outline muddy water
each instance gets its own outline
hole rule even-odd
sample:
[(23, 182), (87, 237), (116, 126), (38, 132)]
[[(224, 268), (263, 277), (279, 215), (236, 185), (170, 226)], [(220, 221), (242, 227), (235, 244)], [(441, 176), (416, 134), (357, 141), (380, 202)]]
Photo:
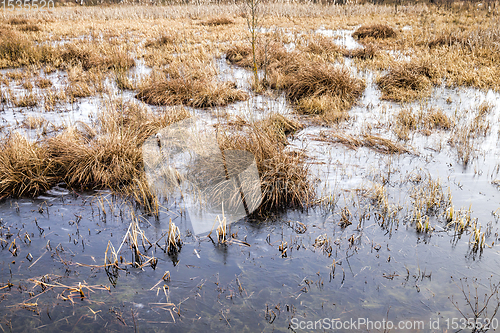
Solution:
[[(447, 331), (447, 320), (461, 317), (452, 300), (466, 316), (472, 315), (460, 288), (473, 287), (472, 278), (478, 278), (479, 295), (490, 293), (489, 282), (499, 283), (500, 253), (496, 245), (488, 246), (482, 251), (471, 251), (469, 232), (457, 237), (439, 214), (430, 218), (432, 233), (418, 233), (408, 216), (412, 210), (413, 177), (440, 179), (444, 191), (451, 190), (454, 207), (468, 209), (486, 234), (487, 245), (497, 244), (499, 196), (497, 186), (491, 183), (498, 177), (498, 117), (500, 113), (500, 95), (469, 89), (451, 89), (436, 87), (430, 99), (402, 106), (417, 111), (421, 108), (437, 107), (450, 116), (465, 114), (458, 121), (467, 121), (465, 112), (486, 101), (494, 106), (487, 116), (491, 124), (489, 134), (475, 145), (475, 157), (465, 167), (457, 158), (457, 150), (448, 144), (451, 132), (438, 129), (429, 136), (416, 131), (405, 144), (413, 152), (399, 155), (385, 155), (368, 148), (355, 149), (318, 140), (319, 134), (328, 128), (310, 126), (293, 136), (290, 147), (304, 149), (311, 158), (313, 176), (317, 178), (318, 196), (324, 198), (322, 204), (307, 211), (288, 211), (261, 219), (247, 218), (231, 225), (231, 235), (246, 243), (216, 244), (205, 235), (193, 236), (188, 216), (181, 214), (175, 201), (165, 202), (159, 219), (145, 215), (126, 201), (107, 192), (77, 193), (59, 186), (35, 199), (8, 199), (0, 203), (1, 270), (0, 275), (0, 326), (6, 331), (106, 331), (246, 331), (312, 331), (298, 328), (299, 321), (337, 320), (346, 321), (366, 318), (372, 321), (424, 321), (425, 328), (405, 331)], [(390, 125), (402, 105), (381, 100), (373, 81), (374, 73), (352, 71), (367, 81), (367, 88), (359, 103), (350, 111), (351, 119), (338, 129), (353, 135), (370, 133), (394, 140)], [(135, 268), (123, 265), (117, 276), (108, 275), (103, 267), (108, 241), (118, 250), (132, 220), (132, 214), (138, 218), (140, 228), (153, 245), (140, 250), (159, 259), (156, 267)], [(205, 110), (191, 110), (208, 121), (218, 111), (245, 116), (250, 120), (258, 119), (270, 111), (288, 113), (292, 112), (285, 99), (253, 95), (250, 100), (210, 113)], [(380, 207), (364, 194), (375, 183), (385, 185), (390, 206), (395, 212), (395, 219), (380, 219)], [(170, 218), (181, 229), (183, 245), (178, 255), (169, 255), (162, 250)], [(247, 89), (251, 73), (220, 62), (221, 80), (233, 79), (240, 88)], [(125, 262), (134, 260), (126, 242), (119, 253)], [(19, 116), (18, 111), (7, 108), (1, 115), (9, 121)], [(352, 224), (344, 227), (340, 225), (347, 208)], [(69, 289), (83, 286), (84, 298)], [(440, 329), (429, 328), (429, 320), (440, 322)], [(362, 326), (353, 331), (385, 331)], [(490, 317), (496, 302), (494, 297), (487, 309)], [(92, 110), (76, 112), (83, 120)], [(170, 272), (170, 281), (161, 280), (166, 271)], [(139, 75), (148, 68), (138, 68)], [(461, 286), (460, 279), (469, 278)], [(36, 110), (25, 110), (26, 115)]]

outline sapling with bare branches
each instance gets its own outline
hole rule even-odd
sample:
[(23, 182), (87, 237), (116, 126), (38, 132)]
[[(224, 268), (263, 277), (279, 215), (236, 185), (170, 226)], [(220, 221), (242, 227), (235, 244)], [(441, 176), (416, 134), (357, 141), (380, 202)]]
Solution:
[(260, 28), (261, 8), (260, 9), (261, 0), (244, 0), (241, 6), (242, 12), (246, 19), (247, 25), (248, 30), (250, 34), (250, 40), (252, 53), (254, 80), (255, 87), (257, 87), (259, 82), (258, 72), (257, 55), (257, 44), (258, 36)]
[(452, 303), (466, 322), (467, 322), (467, 328), (473, 333), (486, 332), (491, 328), (495, 328), (496, 324), (491, 323), (496, 319), (497, 314), (500, 307), (500, 298), (499, 294), (500, 288), (500, 283), (494, 283), (491, 276), (489, 279), (489, 292), (487, 291), (482, 295), (478, 290), (480, 284), (477, 280), (477, 278), (473, 278), (471, 283), (467, 282), (467, 278), (460, 278), (460, 284), (456, 283), (464, 296), (466, 304), (465, 308), (460, 308), (459, 303), (453, 300), (453, 297), (449, 298)]

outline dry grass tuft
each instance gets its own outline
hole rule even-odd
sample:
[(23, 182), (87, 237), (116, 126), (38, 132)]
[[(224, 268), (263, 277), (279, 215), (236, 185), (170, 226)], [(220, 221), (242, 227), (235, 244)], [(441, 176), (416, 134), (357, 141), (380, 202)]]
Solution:
[(401, 145), (390, 140), (376, 135), (366, 134), (360, 137), (356, 137), (346, 133), (339, 133), (331, 131), (322, 131), (317, 139), (321, 141), (336, 143), (340, 143), (352, 149), (356, 149), (359, 147), (367, 147), (372, 149), (380, 153), (389, 154), (394, 154), (409, 153), (411, 152)]
[[(306, 114), (320, 115), (322, 119), (330, 123), (344, 120), (348, 118), (347, 111), (363, 93), (365, 86), (363, 81), (352, 76), (348, 70), (328, 63), (327, 61), (315, 60), (305, 53), (295, 52), (288, 52), (282, 47), (278, 45), (271, 45), (266, 55), (262, 50), (257, 52), (257, 62), (260, 68), (265, 65), (264, 70), (267, 75), (263, 80), (263, 85), (275, 89), (284, 91), (287, 97), (296, 107), (299, 113)], [(247, 68), (252, 66), (252, 54), (249, 46), (235, 45), (226, 52), (226, 59), (235, 64)], [(322, 45), (308, 46), (313, 48), (308, 51), (312, 53), (321, 51)], [(327, 44), (331, 46), (330, 51), (337, 50), (337, 46), (333, 44)], [(327, 43), (326, 39), (316, 39), (321, 43)]]
[(459, 115), (457, 120), (458, 124), (455, 125), (448, 141), (450, 145), (456, 149), (459, 160), (465, 165), (466, 165), (473, 159), (477, 157), (477, 148), (479, 140), (484, 139), (491, 130), (491, 123), (488, 114), (492, 111), (493, 106), (485, 101), (471, 110), (466, 110), (461, 114)]
[(449, 130), (453, 125), (450, 119), (441, 109), (435, 108), (431, 108), (426, 111), (421, 110), (414, 113), (412, 109), (402, 108), (395, 116), (394, 126), (393, 130), (400, 140), (408, 140), (411, 132), (418, 130), (425, 135), (430, 135), (434, 129)]
[[(256, 50), (256, 61), (259, 68), (266, 66), (271, 66), (290, 58), (290, 55), (282, 45), (278, 44), (271, 44), (266, 48), (261, 45), (257, 45)], [(231, 63), (244, 68), (253, 68), (253, 58), (251, 46), (246, 44), (237, 44), (230, 47), (226, 52), (226, 59)]]
[(343, 56), (351, 58), (366, 59), (373, 59), (378, 50), (376, 46), (371, 43), (362, 48), (358, 48), (351, 50), (349, 50), (342, 46), (338, 45), (330, 38), (322, 36), (317, 36), (310, 40), (304, 51), (315, 55), (335, 57), (336, 56)]
[(362, 39), (370, 37), (377, 39), (382, 39), (395, 37), (397, 35), (395, 30), (388, 26), (383, 24), (373, 24), (375, 25), (363, 26), (359, 27), (353, 34), (354, 38)]
[(245, 92), (236, 88), (234, 83), (217, 81), (215, 78), (199, 78), (199, 79), (188, 77), (189, 78), (161, 79), (153, 78), (150, 82), (140, 89), (136, 96), (140, 100), (152, 105), (185, 105), (200, 108), (219, 106), (224, 106), (234, 102), (246, 100), (249, 96)]
[(20, 31), (27, 32), (36, 32), (41, 31), (41, 28), (36, 24), (26, 24), (18, 27), (19, 32)]
[(172, 33), (165, 33), (157, 39), (155, 40), (149, 41), (145, 43), (145, 47), (149, 48), (152, 47), (160, 47), (170, 45), (175, 45), (177, 39), (177, 35), (175, 35)]
[(36, 93), (32, 92), (27, 92), (29, 93), (24, 93), (20, 95), (15, 97), (12, 102), (17, 107), (34, 107), (38, 105), (39, 101), (39, 97)]
[(131, 80), (129, 78), (126, 73), (122, 71), (118, 71), (116, 74), (115, 81), (117, 85), (118, 88), (122, 90), (134, 90), (137, 88), (136, 87), (135, 83)]
[(27, 19), (23, 18), (14, 17), (14, 18), (9, 19), (7, 23), (11, 25), (25, 25), (29, 23), (30, 23)]
[(304, 156), (291, 151), (286, 150), (284, 144), (276, 138), (273, 128), (276, 126), (276, 121), (263, 121), (262, 123), (248, 126), (245, 131), (237, 132), (224, 132), (219, 134), (219, 144), (222, 150), (245, 150), (251, 152), (255, 158), (261, 181), (261, 188), (263, 196), (263, 200), (260, 207), (261, 213), (267, 209), (278, 209), (290, 207), (294, 207), (305, 208), (311, 204), (315, 196), (315, 192), (310, 177), (310, 172), (309, 167)]
[(331, 54), (342, 55), (346, 52), (345, 48), (338, 45), (330, 38), (322, 36), (318, 36), (315, 38), (310, 40), (304, 51), (314, 54), (321, 55), (327, 55)]
[(2, 154), (0, 154), (0, 198), (8, 195), (17, 196), (21, 196), (30, 195), (35, 196), (49, 189), (55, 182), (56, 178), (52, 175), (53, 165), (45, 148), (41, 147), (36, 143), (29, 141), (18, 133), (14, 133), (7, 138), (1, 145)]
[(297, 107), (298, 112), (305, 114), (315, 114), (324, 115), (332, 120), (341, 120), (347, 118), (347, 115), (343, 113), (350, 108), (363, 93), (365, 86), (363, 81), (352, 76), (348, 70), (344, 68), (339, 68), (324, 62), (307, 62), (300, 65), (294, 63), (274, 72), (273, 85), (284, 90), (287, 96)]
[(38, 46), (31, 42), (28, 38), (13, 31), (5, 30), (0, 35), (0, 68), (13, 67), (17, 67), (35, 64), (53, 62), (54, 53), (51, 47), (44, 45)]
[(41, 117), (32, 116), (28, 116), (23, 120), (22, 125), (27, 128), (34, 129), (41, 128), (45, 123), (46, 125), (47, 121), (45, 118)]
[(35, 82), (36, 86), (42, 89), (44, 89), (52, 86), (52, 81), (49, 79), (41, 77), (39, 77)]
[(68, 77), (69, 83), (66, 89), (66, 94), (73, 98), (83, 98), (91, 96), (104, 90), (104, 74), (98, 69), (92, 69), (89, 71), (84, 71), (81, 67), (77, 66), (75, 67), (71, 67), (68, 71)]
[(99, 45), (95, 45), (91, 43), (75, 43), (73, 44), (68, 44), (61, 52), (60, 56), (63, 61), (65, 66), (71, 66), (80, 65), (85, 70), (96, 69), (103, 70), (107, 70), (111, 69), (116, 70), (127, 70), (135, 65), (134, 59), (128, 55), (126, 51), (122, 48), (116, 47), (106, 48)]
[(268, 132), (268, 134), (275, 137), (280, 143), (287, 144), (287, 136), (294, 133), (299, 130), (303, 128), (302, 124), (294, 119), (288, 118), (280, 114), (273, 114), (265, 119), (256, 123), (255, 126), (259, 127)]
[(344, 52), (344, 56), (351, 58), (356, 58), (364, 60), (369, 59), (373, 59), (376, 54), (377, 54), (378, 50), (378, 48), (373, 44), (371, 43), (366, 45), (362, 48), (358, 48), (351, 50), (347, 50)]
[(201, 25), (208, 26), (216, 26), (233, 24), (235, 23), (233, 19), (227, 16), (219, 16), (221, 17), (216, 17), (210, 18), (200, 23)]
[(432, 40), (428, 43), (428, 48), (433, 48), (445, 46), (451, 46), (455, 44), (464, 44), (465, 41), (464, 38), (460, 37), (450, 34), (446, 35), (441, 35)]
[[(142, 143), (150, 136), (162, 128), (188, 117), (189, 113), (182, 109), (169, 109), (160, 115), (156, 115), (136, 104), (113, 104), (111, 108), (100, 114), (94, 127), (82, 123), (75, 127), (70, 127), (55, 137), (49, 138), (42, 142), (30, 142), (19, 134), (15, 134), (7, 138), (1, 146), (2, 152), (0, 156), (0, 197), (11, 196), (36, 195), (49, 189), (53, 184), (62, 181), (75, 188), (108, 188), (130, 195), (150, 211), (157, 211), (158, 204), (148, 188), (144, 175), (142, 156)], [(30, 122), (29, 126), (36, 126)]]
[[(239, 66), (248, 68), (252, 67), (252, 58), (251, 60), (252, 52), (252, 48), (248, 45), (237, 44), (229, 48), (226, 52), (226, 59), (230, 62)], [(259, 60), (258, 63), (262, 63)]]
[(341, 97), (345, 101), (347, 105), (351, 105), (362, 93), (365, 85), (361, 81), (354, 79), (346, 69), (341, 69), (322, 63), (312, 63), (302, 67), (300, 70), (293, 74), (286, 86), (287, 95), (291, 100), (296, 101), (306, 97), (313, 97), (331, 94), (333, 96)]
[(397, 64), (389, 70), (389, 73), (377, 79), (377, 84), (382, 92), (382, 98), (385, 99), (397, 101), (410, 101), (420, 97), (424, 97), (429, 95), (431, 91), (432, 85), (437, 83), (440, 76), (435, 66), (429, 62), (423, 62), (421, 63), (409, 63)]
[(123, 105), (115, 105), (109, 110), (99, 115), (97, 126), (93, 127), (83, 124), (77, 127), (71, 127), (61, 134), (47, 141), (49, 154), (57, 167), (57, 172), (71, 187), (96, 188), (110, 188), (116, 190), (120, 189), (123, 185), (129, 185), (143, 173), (142, 154), (142, 143), (152, 134), (176, 121), (184, 119), (189, 115), (186, 111), (170, 110), (161, 115), (156, 116), (146, 109), (131, 103)]
[(448, 130), (452, 127), (452, 123), (448, 116), (440, 109), (431, 108), (428, 112), (424, 117), (423, 122), (423, 124), (427, 126), (427, 128), (431, 129), (435, 129), (440, 128), (438, 129)]

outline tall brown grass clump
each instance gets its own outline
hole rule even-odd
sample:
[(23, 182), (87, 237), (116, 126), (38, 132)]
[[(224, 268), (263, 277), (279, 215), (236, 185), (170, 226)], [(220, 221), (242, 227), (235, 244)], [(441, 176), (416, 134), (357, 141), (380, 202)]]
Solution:
[(104, 91), (104, 87), (105, 77), (104, 73), (97, 68), (90, 69), (89, 71), (85, 71), (81, 66), (77, 66), (68, 68), (68, 80), (69, 82), (65, 92), (67, 96), (74, 98), (85, 98)]
[(169, 45), (173, 45), (175, 44), (177, 39), (177, 35), (175, 35), (171, 32), (167, 33), (165, 33), (161, 35), (161, 36), (154, 40), (151, 40), (145, 43), (145, 47), (149, 48), (152, 47), (160, 47)]
[(305, 156), (286, 149), (284, 143), (277, 138), (275, 130), (276, 122), (272, 120), (250, 125), (242, 131), (234, 132), (221, 132), (218, 138), (221, 150), (245, 150), (251, 152), (255, 158), (260, 177), (263, 200), (260, 207), (261, 211), (268, 209), (278, 209), (290, 207), (306, 208), (314, 199), (315, 193), (310, 177), (310, 171)]
[(199, 78), (185, 77), (183, 78), (176, 78), (172, 79), (166, 78), (161, 79), (155, 78), (150, 82), (140, 89), (136, 96), (140, 100), (152, 105), (184, 105), (198, 108), (202, 108), (218, 106), (224, 106), (234, 102), (246, 100), (249, 96), (245, 92), (236, 88), (234, 83), (230, 82), (222, 82), (218, 81), (214, 78)]
[(218, 17), (213, 17), (206, 20), (200, 23), (201, 25), (210, 26), (216, 26), (233, 24), (236, 22), (231, 18), (227, 16), (220, 16)]
[(335, 67), (326, 63), (314, 62), (303, 65), (285, 81), (285, 87), (288, 97), (293, 101), (297, 101), (304, 98), (326, 95), (337, 97), (348, 107), (352, 105), (357, 98), (362, 94), (365, 86), (363, 82), (351, 76), (347, 69)]
[[(288, 52), (280, 46), (270, 47), (264, 54), (258, 51), (257, 61), (260, 66), (264, 65), (265, 76), (262, 83), (272, 89), (283, 90), (290, 101), (295, 105), (298, 113), (320, 115), (322, 119), (328, 122), (338, 122), (348, 118), (347, 111), (363, 93), (365, 86), (364, 81), (353, 77), (347, 69), (332, 65), (325, 61), (314, 59), (309, 54), (298, 52)], [(249, 47), (236, 45), (226, 52), (226, 56), (229, 61), (243, 67), (252, 67), (251, 51)], [(318, 44), (310, 49), (310, 53), (320, 52), (323, 46)], [(329, 44), (332, 52), (337, 52), (337, 48)], [(327, 43), (319, 39), (323, 43)]]
[(142, 154), (142, 145), (147, 138), (161, 129), (190, 116), (185, 109), (168, 109), (158, 115), (136, 104), (124, 104), (115, 103), (107, 110), (99, 115), (97, 121), (92, 125), (80, 123), (76, 126), (70, 127), (58, 135), (39, 142), (31, 142), (17, 133), (10, 136), (0, 145), (2, 152), (0, 156), (0, 198), (8, 196), (35, 196), (47, 190), (56, 183), (63, 181), (72, 188), (83, 189), (107, 188), (132, 197), (150, 212), (158, 212), (158, 200), (150, 189), (145, 178)]
[(48, 139), (47, 143), (49, 155), (55, 165), (56, 173), (62, 177), (67, 184), (73, 187), (90, 188), (110, 188), (116, 190), (131, 183), (143, 174), (142, 151), (142, 145), (146, 138), (172, 123), (190, 116), (185, 110), (167, 110), (164, 114), (156, 116), (146, 109), (131, 103), (124, 105), (115, 105), (99, 115), (96, 125), (92, 127), (84, 124), (75, 127), (71, 127), (56, 137)]
[(49, 189), (55, 182), (56, 178), (53, 174), (53, 164), (46, 149), (35, 142), (31, 142), (19, 134), (15, 133), (9, 136), (1, 145), (0, 164), (0, 198), (10, 195), (15, 196), (25, 196), (30, 195), (35, 196)]
[(116, 47), (104, 47), (104, 46), (91, 43), (73, 43), (65, 46), (60, 52), (60, 56), (63, 61), (65, 66), (70, 65), (70, 66), (81, 65), (82, 68), (86, 70), (94, 69), (105, 70), (127, 70), (135, 65), (133, 58), (129, 56), (124, 49)]
[(444, 35), (440, 35), (429, 42), (428, 41), (428, 46), (429, 48), (433, 48), (445, 46), (451, 46), (455, 44), (462, 44), (467, 41), (462, 37), (456, 36), (452, 34), (442, 34)]
[(260, 128), (267, 130), (268, 135), (273, 137), (279, 142), (285, 145), (288, 143), (287, 139), (288, 135), (292, 134), (299, 130), (303, 128), (302, 124), (296, 120), (286, 117), (280, 114), (272, 114), (267, 118), (263, 120), (257, 122), (254, 124)]
[(410, 63), (398, 64), (391, 68), (387, 74), (379, 78), (376, 83), (382, 92), (382, 98), (385, 99), (399, 101), (410, 101), (420, 97), (424, 97), (429, 95), (433, 84), (437, 84), (440, 76), (435, 66), (429, 62), (425, 62), (418, 63)]
[(314, 54), (324, 56), (342, 56), (351, 58), (366, 59), (373, 59), (377, 51), (377, 47), (371, 43), (367, 44), (365, 47), (349, 50), (342, 46), (337, 45), (332, 39), (326, 37), (320, 36), (310, 40), (304, 51)]
[(7, 21), (8, 24), (13, 25), (24, 25), (30, 23), (27, 19), (23, 18), (15, 17)]
[(36, 24), (27, 24), (19, 26), (18, 30), (20, 31), (27, 32), (36, 32), (41, 31), (41, 28)]
[(329, 122), (338, 122), (347, 118), (347, 110), (351, 108), (356, 101), (363, 93), (365, 86), (364, 81), (353, 77), (347, 69), (334, 66), (324, 62), (308, 61), (301, 61), (302, 59), (298, 59), (286, 64), (283, 68), (278, 67), (271, 73), (271, 85), (283, 90), (290, 101), (295, 104), (298, 112), (304, 114), (312, 114), (321, 115), (323, 119)]
[(347, 50), (344, 52), (344, 56), (351, 58), (355, 58), (364, 60), (369, 59), (373, 59), (375, 55), (376, 55), (378, 51), (377, 47), (374, 44), (370, 43), (361, 48), (357, 48), (352, 50)]
[(345, 48), (338, 45), (330, 38), (322, 36), (318, 36), (310, 40), (305, 49), (305, 51), (311, 53), (319, 55), (324, 55), (333, 54), (342, 55), (346, 52)]
[[(256, 45), (256, 62), (259, 68), (278, 62), (289, 57), (289, 55), (285, 48), (281, 45), (276, 44), (272, 44), (265, 47), (261, 45)], [(253, 68), (253, 57), (251, 45), (241, 44), (237, 44), (230, 47), (226, 52), (226, 59), (231, 63), (244, 68)]]
[(47, 63), (52, 62), (54, 57), (54, 52), (52, 48), (46, 45), (37, 46), (33, 43), (25, 36), (10, 30), (3, 30), (0, 35), (0, 68), (13, 67), (18, 67), (32, 64)]
[(353, 136), (349, 134), (330, 131), (322, 131), (318, 137), (318, 140), (335, 143), (340, 143), (351, 149), (356, 149), (359, 147), (367, 147), (384, 154), (397, 154), (408, 153), (411, 152), (401, 145), (389, 139), (387, 139), (377, 135), (365, 134), (361, 136)]
[(382, 39), (394, 37), (397, 35), (396, 31), (390, 27), (386, 25), (382, 24), (374, 24), (372, 25), (362, 26), (357, 29), (353, 34), (353, 38), (364, 39), (370, 37), (376, 39)]

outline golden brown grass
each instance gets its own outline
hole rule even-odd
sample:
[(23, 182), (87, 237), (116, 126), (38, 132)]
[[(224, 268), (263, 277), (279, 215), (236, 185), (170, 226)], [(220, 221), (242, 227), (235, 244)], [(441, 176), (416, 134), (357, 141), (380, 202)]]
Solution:
[(164, 46), (173, 45), (176, 43), (178, 36), (172, 32), (168, 32), (170, 33), (165, 33), (158, 38), (154, 40), (151, 40), (145, 43), (145, 47), (149, 48), (152, 47), (160, 47)]
[[(189, 116), (188, 112), (182, 109), (167, 109), (158, 116), (135, 104), (125, 104), (115, 103), (98, 117), (97, 123), (93, 126), (82, 124), (68, 128), (63, 132), (54, 137), (47, 138), (39, 142), (30, 142), (19, 134), (10, 135), (2, 144), (2, 154), (0, 158), (0, 197), (11, 196), (36, 195), (48, 189), (56, 182), (64, 181), (70, 186), (76, 188), (107, 188), (124, 193), (129, 194), (145, 206), (149, 205), (152, 211), (154, 200), (144, 178), (142, 155), (142, 144), (146, 138), (155, 133), (160, 129)], [(34, 128), (44, 120), (28, 119), (25, 125)]]
[(28, 92), (22, 94), (18, 96), (14, 96), (13, 101), (12, 99), (13, 104), (17, 107), (34, 107), (38, 105), (39, 101), (39, 97), (36, 93), (32, 92)]
[[(256, 48), (256, 61), (259, 68), (266, 66), (271, 66), (271, 64), (279, 62), (289, 57), (289, 54), (283, 46), (277, 43), (273, 43), (265, 47), (259, 43)], [(246, 68), (253, 68), (253, 56), (251, 47), (247, 44), (235, 44), (226, 50), (226, 59), (233, 64)]]
[(353, 34), (353, 38), (363, 39), (367, 38), (382, 39), (395, 37), (397, 35), (396, 31), (387, 25), (381, 24), (374, 24), (372, 25), (365, 25), (358, 28)]
[(378, 52), (378, 48), (373, 44), (369, 43), (362, 48), (358, 48), (351, 50), (347, 50), (344, 52), (344, 56), (351, 58), (355, 58), (365, 60), (369, 59), (373, 59)]
[(423, 124), (429, 129), (439, 129), (448, 130), (452, 127), (452, 123), (450, 119), (441, 109), (431, 108), (425, 116), (424, 115)]
[(54, 54), (52, 48), (46, 45), (34, 45), (27, 37), (13, 31), (5, 30), (0, 33), (0, 68), (25, 66), (35, 64), (47, 63), (53, 61)]
[[(151, 212), (158, 212), (158, 200), (152, 193), (144, 176), (141, 146), (145, 139), (170, 124), (190, 115), (182, 109), (167, 109), (167, 113), (155, 115), (135, 104), (114, 104), (111, 108), (100, 114), (95, 125), (90, 126), (81, 123), (76, 126), (70, 127), (56, 136), (39, 143), (31, 143), (19, 136), (14, 136), (3, 144), (4, 153), (0, 159), (0, 190), (1, 196), (11, 195), (16, 196), (37, 194), (46, 190), (56, 182), (65, 181), (68, 186), (75, 188), (109, 188), (132, 197)], [(315, 193), (311, 182), (309, 169), (305, 157), (301, 154), (286, 150), (286, 136), (301, 127), (297, 122), (279, 115), (273, 115), (270, 119), (248, 125), (241, 131), (226, 130), (219, 134), (219, 143), (222, 150), (231, 149), (247, 150), (254, 154), (261, 179), (261, 187), (264, 199), (260, 209), (276, 209), (288, 207), (296, 207), (305, 208), (311, 203)]]
[(206, 20), (200, 23), (201, 25), (210, 26), (216, 26), (233, 24), (236, 22), (231, 18), (227, 16), (221, 16), (219, 17), (215, 17), (209, 18)]
[(40, 128), (47, 123), (47, 120), (45, 118), (41, 117), (40, 117), (29, 116), (25, 118), (22, 123), (23, 126), (31, 129), (35, 129)]
[(106, 45), (101, 45), (93, 43), (72, 43), (66, 45), (60, 53), (60, 57), (63, 61), (65, 66), (72, 66), (79, 65), (85, 70), (95, 69), (102, 70), (107, 70), (111, 69), (116, 70), (126, 70), (134, 66), (135, 62), (122, 47)]
[(36, 195), (49, 189), (55, 183), (56, 179), (52, 174), (53, 167), (53, 163), (49, 158), (47, 151), (35, 142), (30, 142), (19, 134), (15, 133), (9, 136), (1, 145), (2, 154), (0, 154), (0, 198), (8, 195), (19, 196)]
[[(271, 45), (267, 50), (257, 49), (256, 59), (259, 66), (263, 66), (267, 75), (263, 80), (262, 84), (271, 88), (284, 91), (288, 99), (295, 105), (298, 112), (304, 114), (320, 115), (327, 122), (338, 122), (348, 118), (346, 111), (351, 108), (364, 91), (365, 85), (363, 81), (352, 76), (348, 70), (330, 64), (326, 61), (312, 58), (303, 52), (288, 52), (280, 45)], [(250, 47), (243, 45), (235, 45), (226, 52), (226, 58), (231, 62), (242, 67), (251, 68), (253, 59)], [(322, 38), (311, 40), (307, 49), (311, 53), (321, 52), (325, 47), (327, 52), (343, 52), (341, 48)]]
[(302, 98), (296, 104), (296, 109), (299, 114), (312, 115), (317, 117), (327, 123), (332, 124), (340, 123), (349, 119), (349, 115), (348, 110), (342, 107), (342, 103), (337, 99), (327, 95), (323, 95), (325, 96)]
[(115, 73), (115, 81), (117, 85), (118, 88), (122, 90), (135, 90), (136, 86), (135, 82), (128, 77), (126, 73), (122, 71), (119, 71)]
[(292, 73), (281, 82), (280, 86), (285, 89), (287, 95), (292, 101), (296, 102), (304, 98), (318, 97), (328, 95), (339, 99), (339, 103), (342, 103), (344, 108), (349, 108), (362, 93), (365, 86), (364, 82), (351, 76), (347, 69), (342, 69), (323, 63), (317, 62), (305, 63)]
[(285, 63), (283, 67), (277, 66), (272, 72), (270, 81), (272, 87), (284, 90), (287, 96), (296, 106), (299, 113), (306, 114), (314, 114), (322, 116), (325, 121), (332, 122), (337, 122), (347, 118), (346, 111), (351, 108), (364, 91), (365, 85), (364, 81), (353, 77), (347, 69), (334, 66), (324, 62), (318, 62), (314, 61), (306, 62), (306, 59), (298, 57)]
[(70, 186), (88, 188), (101, 188), (105, 187), (117, 190), (122, 186), (130, 184), (143, 173), (142, 156), (142, 145), (146, 138), (155, 133), (160, 129), (188, 116), (187, 111), (172, 110), (168, 109), (165, 113), (157, 116), (135, 104), (115, 104), (104, 113), (99, 115), (97, 126), (93, 127), (82, 124), (77, 127), (71, 127), (57, 136), (48, 140), (47, 147), (51, 159), (57, 167), (57, 172)]
[(254, 125), (266, 131), (269, 135), (274, 137), (276, 141), (281, 143), (285, 145), (288, 143), (287, 136), (294, 133), (299, 130), (303, 128), (302, 124), (296, 120), (286, 117), (280, 114), (273, 114), (263, 120), (256, 122)]
[(462, 44), (467, 41), (463, 39), (465, 38), (460, 37), (450, 34), (445, 34), (447, 35), (442, 35), (438, 36), (429, 42), (428, 43), (429, 48), (432, 48), (446, 46), (451, 46), (455, 44)]
[(330, 38), (325, 37), (320, 35), (321, 36), (315, 36), (308, 41), (307, 45), (304, 49), (305, 53), (306, 52), (324, 57), (325, 59), (333, 62), (340, 56), (352, 58), (364, 59), (373, 59), (378, 50), (378, 48), (372, 43), (367, 43), (364, 47), (355, 49), (349, 50), (344, 47), (337, 44)]
[(399, 144), (390, 140), (377, 135), (365, 134), (358, 137), (346, 133), (342, 133), (331, 131), (322, 131), (317, 139), (323, 141), (335, 143), (340, 143), (352, 149), (356, 149), (360, 147), (368, 147), (380, 153), (389, 154), (411, 153), (406, 148)]
[(320, 35), (321, 36), (316, 36), (310, 40), (306, 47), (305, 47), (304, 51), (315, 54), (320, 55), (341, 55), (345, 54), (346, 50), (342, 47), (338, 45), (330, 38), (325, 37)]
[(69, 82), (66, 88), (65, 92), (68, 97), (75, 98), (83, 98), (91, 96), (104, 91), (104, 81), (105, 77), (102, 72), (98, 69), (93, 69), (89, 71), (85, 71), (79, 66), (78, 66), (68, 68), (68, 80)]
[(448, 130), (452, 128), (453, 124), (449, 117), (439, 108), (432, 108), (425, 110), (421, 109), (415, 113), (412, 109), (403, 108), (396, 114), (392, 125), (392, 129), (399, 139), (408, 141), (410, 133), (418, 130), (425, 135), (430, 135), (434, 129)]
[(456, 149), (458, 158), (466, 166), (471, 160), (477, 156), (477, 144), (479, 140), (487, 136), (491, 129), (491, 125), (487, 116), (492, 109), (492, 105), (484, 102), (471, 110), (465, 110), (462, 114), (458, 115), (457, 123), (454, 127), (448, 142), (450, 145)]
[(36, 32), (41, 31), (41, 28), (36, 24), (26, 24), (18, 27), (19, 32), (20, 31), (27, 32)]
[[(249, 151), (254, 155), (260, 176), (263, 199), (260, 210), (294, 207), (305, 208), (312, 203), (315, 193), (311, 180), (309, 166), (304, 156), (285, 149), (284, 143), (277, 139), (275, 133), (276, 121), (270, 120), (254, 125), (250, 125), (243, 131), (234, 132), (226, 131), (219, 134), (219, 144), (222, 150), (232, 149)], [(290, 123), (289, 119), (286, 123)]]
[(428, 232), (433, 230), (430, 224), (430, 217), (437, 216), (441, 213), (445, 212), (451, 202), (450, 194), (446, 195), (439, 179), (435, 180), (431, 179), (430, 175), (419, 175), (421, 180), (410, 189), (410, 196), (412, 200), (412, 203), (409, 209), (409, 218), (411, 222), (415, 223), (416, 230), (419, 232)]
[(436, 84), (440, 78), (437, 68), (432, 63), (428, 62), (395, 64), (389, 71), (387, 74), (377, 79), (376, 83), (382, 92), (382, 98), (397, 101), (410, 101), (419, 98), (425, 97), (430, 95), (433, 84)]
[(185, 105), (200, 108), (219, 106), (224, 106), (234, 102), (246, 100), (249, 96), (245, 92), (236, 88), (234, 83), (217, 81), (215, 78), (203, 78), (199, 79), (188, 77), (185, 78), (165, 79), (154, 79), (139, 90), (135, 97), (151, 105)]
[(44, 89), (52, 86), (52, 81), (49, 79), (41, 77), (40, 77), (36, 79), (35, 83), (39, 88)]
[(13, 17), (7, 21), (8, 24), (13, 25), (25, 25), (29, 23), (30, 23), (27, 19), (18, 17)]

